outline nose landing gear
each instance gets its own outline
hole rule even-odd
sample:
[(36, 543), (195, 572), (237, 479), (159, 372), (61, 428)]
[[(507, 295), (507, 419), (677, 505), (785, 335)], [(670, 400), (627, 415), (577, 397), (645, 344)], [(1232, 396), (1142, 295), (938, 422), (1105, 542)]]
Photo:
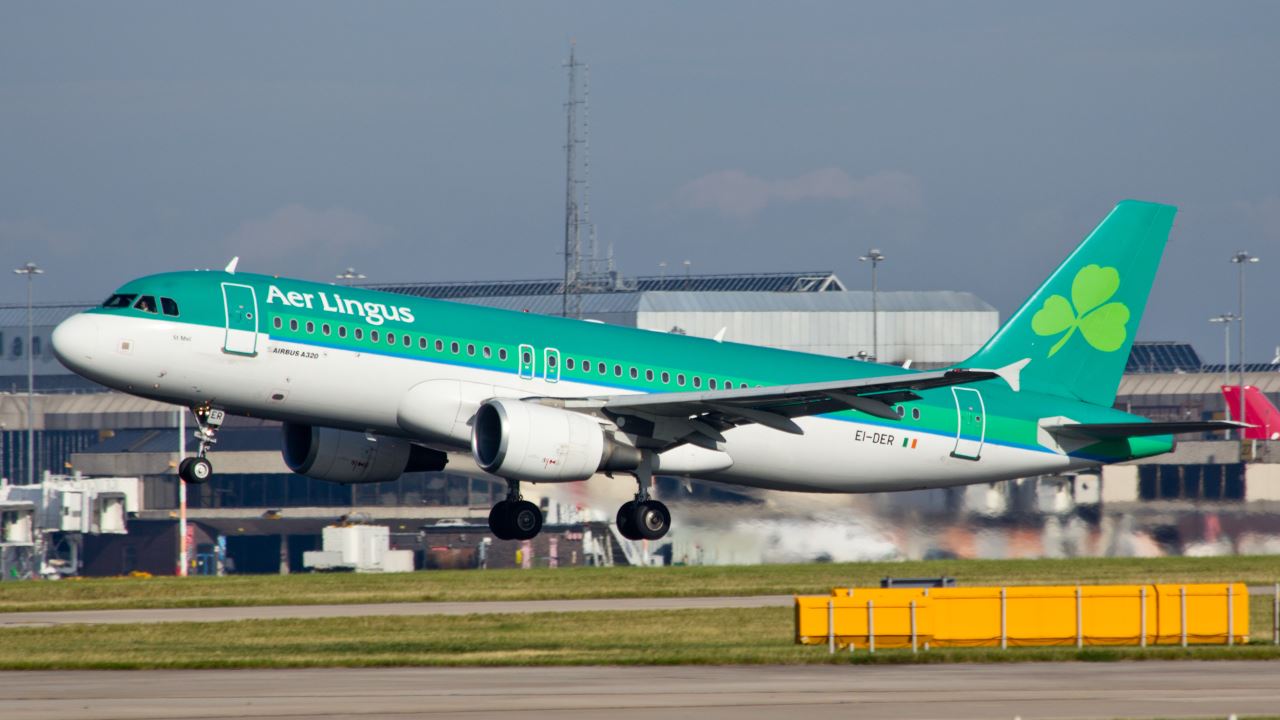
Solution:
[(509, 492), (507, 498), (495, 504), (490, 513), (488, 520), (491, 531), (499, 540), (530, 540), (539, 533), (543, 524), (543, 516), (540, 508), (532, 503), (521, 498), (519, 491), (519, 481), (508, 480)]
[(198, 427), (194, 434), (199, 443), (196, 457), (185, 458), (179, 463), (178, 475), (184, 482), (192, 484), (202, 484), (208, 481), (213, 473), (212, 463), (206, 457), (209, 450), (216, 442), (216, 433), (225, 419), (225, 411), (207, 406), (200, 406), (193, 409)]

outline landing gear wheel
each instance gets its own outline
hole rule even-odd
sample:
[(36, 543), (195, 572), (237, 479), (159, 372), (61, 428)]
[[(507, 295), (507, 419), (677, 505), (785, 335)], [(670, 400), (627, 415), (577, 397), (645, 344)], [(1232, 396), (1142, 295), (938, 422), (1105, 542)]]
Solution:
[(641, 539), (639, 535), (635, 534), (635, 508), (638, 503), (634, 501), (628, 501), (619, 508), (616, 518), (616, 525), (620, 534), (625, 538), (631, 540), (637, 540)]
[(510, 531), (510, 524), (509, 519), (512, 502), (506, 500), (502, 500), (495, 504), (491, 510), (488, 519), (489, 526), (493, 535), (500, 540), (509, 540), (514, 538)]
[(542, 528), (543, 520), (541, 509), (529, 501), (519, 501), (512, 504), (506, 515), (509, 530), (513, 538), (519, 540), (529, 540), (536, 536)]
[(179, 477), (185, 482), (191, 484), (202, 484), (208, 481), (214, 472), (210, 461), (203, 457), (191, 457), (181, 461), (178, 471)]
[(664, 504), (655, 500), (649, 500), (637, 503), (632, 510), (632, 532), (638, 537), (634, 539), (656, 540), (662, 538), (669, 531), (671, 522), (670, 513)]

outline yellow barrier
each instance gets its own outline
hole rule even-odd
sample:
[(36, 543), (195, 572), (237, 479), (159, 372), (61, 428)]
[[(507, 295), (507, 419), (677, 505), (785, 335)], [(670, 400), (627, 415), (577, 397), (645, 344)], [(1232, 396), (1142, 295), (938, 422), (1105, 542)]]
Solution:
[(796, 638), (801, 644), (827, 644), (831, 647), (899, 648), (1085, 645), (1230, 644), (1249, 641), (1247, 587), (1239, 583), (1230, 584), (978, 587), (925, 589), (909, 588), (867, 589), (835, 588), (830, 596), (796, 596)]

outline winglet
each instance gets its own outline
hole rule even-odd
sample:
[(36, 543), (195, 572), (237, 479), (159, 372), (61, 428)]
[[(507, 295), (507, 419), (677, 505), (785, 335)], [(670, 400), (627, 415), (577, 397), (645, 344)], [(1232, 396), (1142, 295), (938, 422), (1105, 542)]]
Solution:
[(225, 272), (231, 274), (235, 274), (239, 259), (239, 256), (234, 256), (225, 268)]
[(994, 371), (998, 376), (1004, 380), (1014, 392), (1020, 392), (1020, 377), (1022, 369), (1030, 362), (1030, 358), (1024, 358)]

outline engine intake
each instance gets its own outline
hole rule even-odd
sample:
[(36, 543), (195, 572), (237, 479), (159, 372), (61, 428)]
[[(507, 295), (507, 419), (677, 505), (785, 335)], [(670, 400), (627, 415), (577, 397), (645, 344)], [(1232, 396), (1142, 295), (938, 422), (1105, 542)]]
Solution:
[(481, 404), (475, 416), (472, 437), (473, 456), (479, 466), (486, 471), (504, 478), (540, 482), (559, 482), (585, 480), (597, 472), (630, 470), (639, 467), (641, 456), (639, 449), (619, 442), (603, 429), (598, 422), (589, 416), (531, 402), (499, 398), (488, 400)]
[(282, 432), (282, 455), (287, 466), (296, 473), (317, 479), (340, 483), (369, 483), (395, 480), (406, 472), (424, 472), (442, 470), (448, 460), (445, 453), (415, 445), (404, 439), (302, 424), (285, 423)]

